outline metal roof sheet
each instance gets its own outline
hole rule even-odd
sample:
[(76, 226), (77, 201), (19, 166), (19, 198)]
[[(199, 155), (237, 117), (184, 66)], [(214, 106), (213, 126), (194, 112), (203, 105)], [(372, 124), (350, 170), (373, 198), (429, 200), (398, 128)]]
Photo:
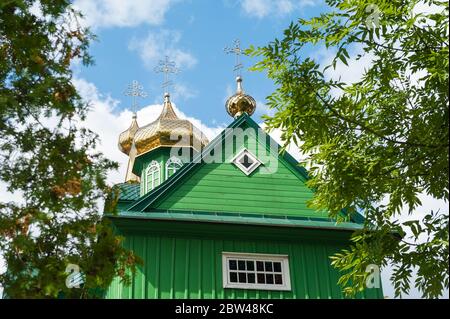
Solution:
[(352, 222), (337, 222), (330, 219), (326, 219), (285, 216), (276, 217), (272, 215), (261, 215), (255, 214), (254, 216), (250, 214), (230, 213), (199, 212), (191, 211), (158, 211), (148, 212), (126, 211), (120, 211), (118, 215), (108, 215), (108, 217), (115, 218), (125, 218), (159, 220), (168, 220), (189, 221), (217, 223), (245, 224), (275, 226), (312, 228), (350, 230), (351, 231), (361, 229), (363, 225)]

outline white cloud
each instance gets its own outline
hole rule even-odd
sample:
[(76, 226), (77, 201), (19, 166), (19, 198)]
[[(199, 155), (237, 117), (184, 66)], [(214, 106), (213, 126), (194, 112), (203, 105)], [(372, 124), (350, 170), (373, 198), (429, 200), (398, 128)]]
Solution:
[(100, 142), (98, 145), (97, 150), (102, 152), (110, 159), (120, 163), (119, 172), (113, 172), (109, 174), (108, 178), (110, 182), (118, 182), (124, 180), (126, 165), (126, 156), (119, 151), (117, 147), (118, 135), (128, 127), (131, 121), (132, 111), (123, 111), (117, 115), (113, 112), (119, 102), (108, 96), (103, 96), (97, 89), (94, 84), (88, 82), (83, 79), (74, 79), (74, 84), (82, 97), (91, 104), (91, 109), (85, 121), (82, 125), (90, 129), (99, 135)]
[(223, 98), (223, 103), (225, 104), (228, 98), (234, 94), (236, 93), (236, 89), (231, 86), (231, 84), (227, 84), (225, 91), (225, 94)]
[(181, 38), (181, 34), (179, 31), (169, 30), (163, 30), (157, 33), (148, 32), (148, 36), (142, 39), (132, 38), (128, 46), (130, 50), (137, 52), (146, 67), (153, 70), (157, 63), (166, 56), (167, 56), (176, 63), (177, 67), (184, 69), (189, 69), (194, 67), (197, 63), (197, 59), (189, 52), (178, 48)]
[(22, 203), (23, 201), (23, 197), (22, 192), (18, 191), (10, 192), (7, 189), (7, 184), (2, 181), (0, 181), (0, 201), (3, 202), (11, 202)]
[(198, 95), (198, 91), (187, 86), (181, 83), (175, 83), (173, 86), (173, 94), (171, 90), (171, 99), (175, 101), (183, 100), (187, 100), (195, 97)]
[[(375, 56), (371, 53), (365, 53), (360, 45), (354, 45), (348, 49), (351, 58), (347, 60), (348, 65), (345, 65), (342, 61), (338, 59), (335, 68), (331, 67), (324, 72), (324, 75), (327, 80), (331, 79), (336, 81), (339, 80), (344, 83), (349, 84), (355, 83), (361, 80), (366, 71), (369, 69)], [(327, 48), (324, 46), (319, 46), (309, 57), (315, 60), (323, 67), (331, 65), (337, 51), (333, 48)], [(332, 96), (338, 96), (342, 94), (341, 90), (335, 88), (331, 92)], [(363, 56), (357, 60), (356, 57), (359, 53)]]
[(293, 5), (292, 1), (286, 0), (278, 0), (280, 1), (276, 1), (275, 7), (278, 14), (283, 15), (291, 13), (294, 9), (294, 3)]
[(125, 1), (121, 0), (75, 0), (74, 7), (82, 12), (85, 16), (83, 23), (94, 28), (107, 27), (132, 27), (140, 24), (159, 25), (163, 22), (167, 12), (177, 0), (129, 0)]
[[(407, 207), (404, 207), (399, 215), (394, 218), (402, 223), (409, 220), (423, 220), (426, 214), (430, 213), (431, 211), (435, 212), (439, 212), (442, 214), (448, 214), (449, 210), (448, 202), (434, 198), (423, 193), (418, 196), (421, 202), (421, 206), (417, 207), (412, 214), (409, 214)], [(393, 272), (393, 265), (390, 265), (382, 270), (381, 277), (384, 295), (390, 298), (394, 298), (395, 291), (390, 281), (390, 278)], [(413, 284), (408, 294), (401, 296), (404, 298), (421, 298), (422, 294)], [(413, 235), (410, 228), (403, 228), (406, 233), (405, 240), (409, 243), (414, 241), (409, 237)], [(417, 276), (417, 268), (412, 271), (411, 283), (413, 283)], [(449, 290), (445, 289), (441, 298), (449, 299)], [(418, 242), (425, 242), (427, 238), (426, 233), (421, 235)]]
[(256, 100), (256, 107), (255, 114), (260, 116), (265, 115), (272, 116), (275, 114), (275, 110), (270, 108), (269, 107), (268, 105), (263, 102), (258, 100), (257, 102)]
[(245, 12), (250, 15), (253, 16), (260, 18), (264, 17), (268, 15), (271, 9), (272, 3), (270, 0), (244, 0), (242, 3), (242, 7)]
[(248, 16), (259, 18), (259, 19), (274, 15), (275, 16), (284, 16), (289, 14), (293, 12), (294, 10), (302, 8), (306, 6), (311, 6), (315, 5), (319, 1), (307, 0), (294, 1), (290, 0), (240, 0), (241, 7), (245, 14), (250, 15)]
[[(418, 2), (413, 8), (413, 14), (416, 15), (423, 14), (421, 15), (427, 16), (431, 14), (442, 13), (440, 14), (445, 14), (445, 10), (444, 6), (440, 6), (433, 3), (428, 3), (421, 1), (423, 2)], [(428, 18), (423, 18), (423, 22), (420, 18), (414, 24), (420, 27), (429, 26), (433, 27), (434, 25), (435, 27), (435, 21)]]
[[(295, 143), (291, 143), (287, 146), (286, 151), (298, 161), (306, 160), (307, 156), (303, 153)], [(281, 129), (277, 128), (270, 130), (269, 134), (280, 146), (284, 146), (284, 142), (282, 138), (282, 133)], [(264, 122), (262, 123), (258, 123), (259, 126), (265, 131), (267, 131), (266, 128), (267, 127)]]

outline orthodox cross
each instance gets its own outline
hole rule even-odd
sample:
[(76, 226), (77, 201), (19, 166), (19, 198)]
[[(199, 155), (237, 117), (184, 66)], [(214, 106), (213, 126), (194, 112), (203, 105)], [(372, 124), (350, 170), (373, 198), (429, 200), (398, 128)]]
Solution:
[(179, 73), (179, 69), (176, 66), (175, 62), (170, 60), (168, 56), (167, 57), (166, 55), (164, 60), (160, 60), (158, 64), (153, 70), (157, 73), (164, 73), (164, 81), (162, 85), (162, 87), (166, 89), (166, 93), (168, 93), (169, 89), (169, 88), (172, 84), (172, 81), (169, 80), (169, 75)]
[(234, 70), (237, 74), (239, 76), (241, 75), (241, 71), (239, 71), (243, 68), (243, 64), (240, 61), (240, 56), (243, 52), (243, 51), (240, 46), (240, 41), (241, 40), (238, 39), (234, 40), (233, 45), (232, 47), (225, 47), (224, 51), (228, 54), (235, 54), (235, 65)]
[(133, 80), (131, 84), (129, 84), (127, 89), (124, 94), (127, 96), (131, 96), (132, 98), (132, 108), (134, 116), (136, 115), (137, 104), (137, 100), (135, 100), (139, 97), (143, 98), (147, 97), (147, 93), (143, 91), (143, 89), (142, 85), (140, 85), (138, 81), (134, 80)]

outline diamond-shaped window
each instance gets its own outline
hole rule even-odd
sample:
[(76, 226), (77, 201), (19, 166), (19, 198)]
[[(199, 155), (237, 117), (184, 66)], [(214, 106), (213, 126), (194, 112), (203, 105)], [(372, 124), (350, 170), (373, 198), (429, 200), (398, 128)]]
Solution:
[(233, 163), (242, 171), (247, 175), (251, 174), (261, 163), (253, 154), (246, 149), (244, 149), (241, 151), (233, 158), (232, 163)]

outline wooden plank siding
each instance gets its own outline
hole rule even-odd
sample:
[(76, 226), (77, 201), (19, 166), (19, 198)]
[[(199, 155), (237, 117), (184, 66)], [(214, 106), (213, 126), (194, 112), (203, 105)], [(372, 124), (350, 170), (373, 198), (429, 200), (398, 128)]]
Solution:
[(307, 202), (313, 197), (313, 193), (302, 180), (292, 173), (282, 162), (278, 160), (278, 170), (272, 174), (262, 174), (260, 168), (248, 177), (232, 163), (213, 163), (202, 166), (187, 180), (169, 195), (156, 205), (157, 209), (174, 210), (232, 212), (255, 214), (265, 214), (284, 215), (304, 217), (327, 217), (327, 213), (309, 208)]
[[(211, 238), (187, 236), (175, 236), (156, 234), (150, 235), (126, 234), (126, 246), (133, 250), (144, 259), (144, 265), (138, 268), (131, 285), (125, 286), (118, 279), (114, 280), (107, 292), (106, 298), (174, 298), (178, 299), (189, 298), (279, 298), (288, 299), (292, 298), (307, 299), (327, 298), (339, 299), (344, 298), (341, 287), (337, 285), (339, 274), (330, 264), (329, 256), (345, 247), (346, 243), (334, 241), (325, 241), (315, 238), (310, 240), (292, 241), (281, 241), (265, 240), (258, 238), (245, 240), (228, 238)], [(288, 254), (289, 260), (291, 287), (291, 291), (281, 291), (223, 288), (222, 279), (222, 255), (223, 251), (230, 252), (261, 253), (266, 254)], [(368, 289), (358, 298), (382, 298), (382, 289)]]
[[(106, 298), (296, 298), (302, 299), (333, 298), (344, 298), (341, 287), (337, 285), (340, 274), (330, 265), (330, 255), (349, 247), (351, 233), (361, 225), (351, 222), (341, 228), (337, 227), (326, 211), (318, 211), (308, 205), (314, 194), (306, 184), (307, 172), (295, 166), (295, 160), (285, 154), (278, 157), (278, 152), (257, 138), (257, 132), (248, 131), (246, 136), (222, 141), (230, 137), (224, 131), (206, 147), (208, 156), (222, 156), (222, 161), (218, 163), (204, 160), (187, 163), (176, 173), (157, 188), (131, 203), (126, 201), (118, 208), (124, 210), (117, 216), (111, 216), (115, 231), (126, 239), (123, 244), (143, 259), (144, 264), (138, 268), (130, 286), (126, 286), (116, 277), (107, 292)], [(291, 289), (287, 291), (224, 288), (222, 278), (222, 252), (288, 255)], [(248, 176), (231, 162), (233, 158), (244, 146), (264, 163)], [(159, 161), (163, 167), (169, 156), (168, 149), (160, 149), (145, 154), (136, 160), (135, 169), (138, 174), (153, 160)], [(233, 122), (230, 127), (255, 128), (259, 126), (245, 114)], [(367, 289), (357, 298), (382, 298), (384, 292), (380, 289)], [(277, 169), (269, 174), (266, 169), (277, 162)], [(232, 144), (232, 151), (226, 152), (226, 147)]]

